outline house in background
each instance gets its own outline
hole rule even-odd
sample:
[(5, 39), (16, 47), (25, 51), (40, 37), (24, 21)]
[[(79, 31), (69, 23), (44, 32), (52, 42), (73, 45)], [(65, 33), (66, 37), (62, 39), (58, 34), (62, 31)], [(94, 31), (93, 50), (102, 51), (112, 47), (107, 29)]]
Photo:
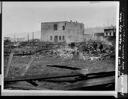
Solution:
[(108, 27), (104, 29), (104, 35), (105, 39), (107, 39), (110, 43), (111, 41), (112, 45), (115, 45), (116, 41), (116, 27), (114, 26), (110, 26), (112, 27)]
[(110, 27), (108, 27), (104, 29), (104, 36), (107, 37), (115, 37), (116, 35), (116, 27), (112, 26)]

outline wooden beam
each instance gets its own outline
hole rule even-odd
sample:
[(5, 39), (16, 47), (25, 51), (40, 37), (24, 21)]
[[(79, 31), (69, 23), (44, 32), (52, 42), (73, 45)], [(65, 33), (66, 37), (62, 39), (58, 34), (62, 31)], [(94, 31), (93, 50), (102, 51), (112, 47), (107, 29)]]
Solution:
[(37, 86), (36, 87), (27, 82), (23, 81), (24, 82), (18, 82), (6, 85), (5, 88), (6, 89), (11, 88), (12, 89), (16, 89), (29, 90), (49, 90), (45, 88), (41, 88)]
[(22, 81), (35, 80), (42, 80), (47, 79), (60, 78), (64, 78), (71, 77), (80, 76), (80, 74), (78, 73), (74, 73), (70, 74), (72, 73), (68, 74), (62, 74), (58, 75), (58, 73), (53, 73), (49, 75), (46, 73), (45, 73), (41, 75), (36, 75), (24, 76), (20, 76), (12, 78), (10, 77), (5, 77), (4, 80), (5, 82), (9, 82)]
[(21, 76), (24, 76), (28, 70), (34, 60), (36, 56), (33, 56), (30, 60), (28, 64), (27, 64), (25, 69), (23, 73), (22, 72)]
[(49, 67), (53, 67), (65, 69), (76, 70), (81, 70), (81, 68), (73, 67), (66, 66), (60, 65), (46, 65)]
[(12, 60), (13, 58), (14, 53), (12, 52), (11, 51), (9, 58), (8, 64), (6, 69), (5, 76), (6, 78), (8, 76), (9, 68), (10, 70)]
[(115, 82), (115, 76), (111, 76), (109, 77), (98, 78), (88, 79), (83, 81), (79, 81), (75, 83), (70, 84), (65, 86), (63, 86), (60, 88), (58, 89), (68, 90), (79, 89), (80, 88), (94, 86), (106, 84), (113, 83)]
[[(65, 85), (62, 84), (62, 85), (58, 83), (59, 86), (53, 86), (52, 89), (63, 90), (71, 90), (83, 88), (94, 86), (102, 85), (107, 84), (114, 83), (115, 81), (115, 76), (109, 76), (111, 77), (96, 78), (92, 79), (88, 79), (84, 80), (71, 83), (69, 83)], [(44, 88), (45, 86), (40, 87), (41, 83), (41, 81), (39, 85), (35, 87), (36, 86), (29, 86), (24, 84), (20, 84), (21, 81), (22, 82), (21, 80), (20, 82), (19, 80), (19, 84), (14, 82), (15, 83), (12, 83), (4, 86), (7, 88), (11, 88), (22, 89), (26, 89), (31, 90), (32, 89), (37, 90), (35, 89), (40, 90), (47, 90), (51, 88), (44, 89), (46, 88)], [(48, 84), (52, 86), (51, 84), (53, 83), (47, 81), (47, 85)], [(44, 80), (43, 82), (45, 82)]]
[(105, 77), (114, 76), (115, 74), (115, 72), (113, 71), (109, 72), (106, 72), (94, 73), (83, 75), (82, 76), (79, 72), (65, 73), (67, 74), (64, 73), (60, 74), (56, 73), (52, 73), (48, 75), (47, 73), (43, 73), (39, 75), (35, 75), (25, 76), (20, 76), (12, 78), (13, 77), (8, 77), (4, 78), (4, 81), (7, 82), (21, 81), (34, 80), (39, 80), (54, 79), (60, 79), (58, 78), (63, 79), (61, 78), (65, 79), (63, 78), (67, 79), (68, 76), (68, 78), (71, 77), (82, 77), (86, 78), (84, 77), (88, 78), (92, 78), (90, 79), (94, 78), (98, 78)]

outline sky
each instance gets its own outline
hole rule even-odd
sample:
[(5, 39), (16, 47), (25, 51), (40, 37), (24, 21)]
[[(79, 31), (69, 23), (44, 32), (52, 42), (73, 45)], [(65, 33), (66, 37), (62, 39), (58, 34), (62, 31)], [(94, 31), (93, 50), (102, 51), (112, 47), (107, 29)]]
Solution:
[(85, 28), (94, 27), (100, 27), (104, 26), (115, 25), (116, 24), (117, 6), (117, 2), (107, 2), (103, 1), (105, 2), (3, 2), (2, 7), (2, 32), (4, 36), (7, 36), (14, 37), (27, 37), (27, 34), (30, 34), (30, 38), (33, 31), (34, 33), (35, 31), (34, 36), (38, 38), (40, 37), (41, 26), (41, 22), (45, 22), (64, 21), (70, 21), (70, 20), (84, 23)]

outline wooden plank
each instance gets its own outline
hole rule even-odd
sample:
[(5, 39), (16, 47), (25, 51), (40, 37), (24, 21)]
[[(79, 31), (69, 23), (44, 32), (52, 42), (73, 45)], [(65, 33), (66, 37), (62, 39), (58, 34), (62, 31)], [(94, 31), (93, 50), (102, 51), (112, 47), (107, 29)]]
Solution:
[(100, 78), (90, 79), (82, 81), (81, 81), (74, 83), (64, 86), (61, 86), (63, 87), (58, 89), (69, 90), (78, 89), (84, 87), (94, 86), (106, 84), (110, 83), (114, 83), (115, 81), (115, 76), (110, 76), (112, 77), (106, 77)]
[(99, 77), (97, 78), (102, 77), (111, 76), (115, 75), (115, 72), (113, 71), (109, 72), (105, 72), (95, 73), (84, 75), (83, 75), (78, 72), (74, 72), (66, 74), (65, 73), (61, 74), (56, 73), (52, 73), (48, 75), (47, 73), (45, 74), (46, 73), (39, 75), (33, 75), (27, 76), (23, 76), (13, 77), (15, 78), (11, 77), (13, 78), (10, 77), (4, 78), (5, 83), (6, 82), (17, 81), (32, 80), (36, 80), (43, 79), (41, 80), (50, 79), (54, 79), (65, 78), (66, 80), (66, 77), (77, 77), (78, 76), (86, 78), (88, 77), (89, 78), (95, 78)]
[(66, 66), (54, 65), (46, 65), (49, 67), (53, 67), (65, 69), (76, 70), (81, 70), (81, 68), (73, 67)]
[(98, 73), (94, 73), (85, 75), (81, 75), (72, 77), (60, 78), (53, 78), (47, 79), (44, 81), (55, 82), (73, 82), (85, 80), (94, 79), (98, 78), (109, 77), (114, 76), (115, 72), (111, 72), (105, 73), (106, 72), (102, 72)]
[(12, 52), (9, 57), (9, 59), (7, 67), (5, 73), (5, 77), (9, 76), (8, 75), (9, 70), (11, 66), (11, 64), (13, 57), (14, 53)]
[[(70, 83), (66, 84), (56, 83), (56, 87), (54, 84), (52, 87), (52, 84), (54, 83), (48, 82), (47, 83), (50, 87), (49, 89), (47, 86), (47, 89), (43, 88), (46, 86), (41, 86), (41, 82), (40, 82), (39, 86), (35, 87), (33, 86), (29, 86), (24, 84), (20, 84), (20, 82), (23, 82), (21, 81), (20, 80), (19, 84), (15, 83), (7, 85), (6, 88), (13, 88), (22, 89), (33, 90), (31, 89), (38, 90), (45, 90), (51, 89), (51, 88), (51, 86), (53, 91), (54, 89), (57, 90), (71, 90), (83, 88), (95, 86), (107, 84), (114, 83), (115, 81), (115, 76), (112, 76), (108, 77), (96, 78), (84, 80), (75, 82), (74, 83)], [(43, 82), (44, 82), (46, 81), (41, 81)]]
[(23, 73), (20, 75), (24, 76), (28, 70), (34, 60), (36, 56), (33, 56), (30, 60), (28, 64), (27, 64), (25, 69)]
[(24, 84), (24, 80), (23, 82), (19, 82), (6, 85), (5, 88), (8, 89), (8, 88), (11, 89), (16, 89), (29, 90), (40, 90), (45, 89), (46, 91), (46, 88), (42, 88), (36, 87), (32, 85), (31, 86), (28, 82), (28, 85), (26, 81)]
[(37, 75), (24, 76), (12, 77), (8, 77), (4, 78), (4, 81), (7, 82), (20, 81), (34, 80), (39, 80), (43, 79), (41, 80), (46, 79), (56, 78), (60, 78), (69, 77), (80, 76), (80, 74), (78, 73), (74, 73), (70, 74), (72, 73), (68, 74), (62, 74), (58, 75), (57, 73), (53, 73), (49, 75), (46, 73), (47, 74)]

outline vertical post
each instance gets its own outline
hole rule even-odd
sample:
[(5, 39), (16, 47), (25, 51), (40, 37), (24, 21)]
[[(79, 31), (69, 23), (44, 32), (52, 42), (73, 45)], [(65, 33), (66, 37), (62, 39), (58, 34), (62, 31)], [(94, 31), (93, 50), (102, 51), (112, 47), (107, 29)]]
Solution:
[(34, 39), (34, 31), (33, 33), (33, 41)]
[(28, 35), (28, 43), (29, 41), (29, 33)]
[(16, 40), (15, 37), (15, 32), (14, 34), (14, 44)]
[(14, 53), (12, 51), (11, 54), (10, 53), (8, 64), (6, 69), (5, 76), (6, 78), (8, 75), (8, 74), (11, 64), (13, 56)]
[(32, 32), (32, 41), (34, 47), (34, 32)]

